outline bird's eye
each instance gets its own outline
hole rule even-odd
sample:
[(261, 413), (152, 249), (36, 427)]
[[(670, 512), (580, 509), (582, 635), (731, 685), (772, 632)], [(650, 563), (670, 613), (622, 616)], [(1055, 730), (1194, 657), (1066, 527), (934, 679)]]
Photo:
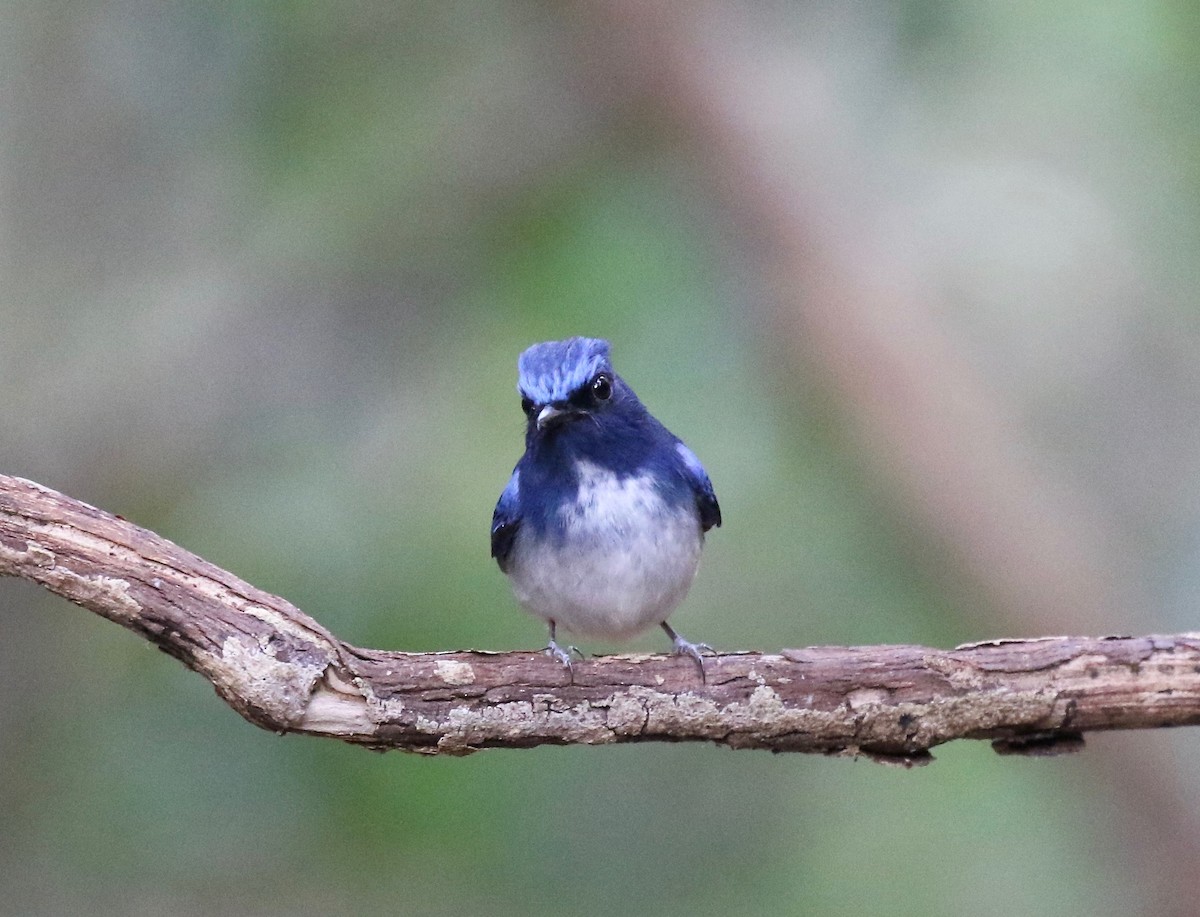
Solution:
[(607, 374), (601, 373), (595, 377), (591, 385), (591, 392), (595, 399), (599, 401), (606, 401), (612, 396), (612, 383), (610, 378)]
[(532, 412), (534, 407), (534, 403), (532, 399), (528, 397), (523, 397), (521, 400), (521, 406), (522, 410), (526, 415), (530, 415)]

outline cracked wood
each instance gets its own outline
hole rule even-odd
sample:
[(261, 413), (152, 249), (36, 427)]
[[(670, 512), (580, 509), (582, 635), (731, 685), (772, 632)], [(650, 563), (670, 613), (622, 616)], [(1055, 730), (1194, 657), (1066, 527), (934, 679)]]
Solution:
[(211, 682), (221, 698), (250, 722), (272, 731), (328, 736), (374, 748), (458, 754), (488, 747), (698, 740), (734, 747), (856, 755), (905, 764), (926, 762), (931, 748), (957, 738), (989, 739), (1004, 753), (1048, 754), (1075, 749), (1089, 730), (1148, 728), (1200, 724), (1200, 634), (1134, 637), (1065, 637), (993, 641), (946, 651), (917, 646), (827, 647), (732, 653), (707, 658), (704, 682), (691, 659), (654, 655), (615, 655), (577, 662), (572, 673), (539, 652), (404, 653), (351, 647), (282, 598), (267, 593), (145, 529), (27, 480), (0, 475), (0, 574), (23, 577), (146, 638)]

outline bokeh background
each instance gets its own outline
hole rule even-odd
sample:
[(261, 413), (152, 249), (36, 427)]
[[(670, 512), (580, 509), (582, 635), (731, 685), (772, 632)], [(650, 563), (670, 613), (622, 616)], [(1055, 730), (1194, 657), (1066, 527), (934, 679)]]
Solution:
[[(723, 649), (891, 642), (954, 643), (1002, 636), (1168, 632), (1196, 628), (1200, 564), (1200, 315), (1200, 7), (1166, 2), (655, 3), (54, 2), (0, 6), (0, 472), (29, 477), (140, 523), (302, 607), (351, 643), (406, 650), (540, 647), (544, 629), (518, 610), (487, 552), (490, 511), (522, 447), (514, 359), (530, 342), (576, 334), (610, 337), (619, 372), (708, 465), (725, 514), (677, 627)], [(430, 760), (257, 731), (223, 706), (203, 681), (122, 629), (16, 581), (0, 593), (0, 912), (11, 914), (723, 914), (1066, 915), (1195, 914), (1200, 906), (1200, 734), (1191, 730), (1092, 737), (1084, 754), (1049, 761), (997, 757), (986, 744), (953, 744), (925, 769), (687, 746), (543, 749)], [(665, 649), (657, 633), (633, 648)]]

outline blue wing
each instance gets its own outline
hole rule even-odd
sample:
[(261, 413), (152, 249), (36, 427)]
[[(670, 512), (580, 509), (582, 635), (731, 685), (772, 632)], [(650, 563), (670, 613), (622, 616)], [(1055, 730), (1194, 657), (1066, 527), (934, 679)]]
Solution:
[(491, 556), (496, 559), (501, 571), (507, 572), (509, 558), (513, 544), (521, 523), (519, 492), (519, 468), (515, 470), (501, 495), (494, 511), (491, 529)]
[(720, 526), (722, 521), (720, 509), (713, 486), (702, 464), (693, 452), (681, 441), (677, 441), (676, 449), (684, 463), (689, 481), (693, 489), (703, 531), (707, 532), (711, 528)]

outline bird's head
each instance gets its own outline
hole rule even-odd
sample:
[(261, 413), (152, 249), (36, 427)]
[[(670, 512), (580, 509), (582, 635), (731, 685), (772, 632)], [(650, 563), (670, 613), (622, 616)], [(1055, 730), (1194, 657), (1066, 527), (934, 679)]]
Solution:
[(531, 438), (552, 435), (554, 431), (572, 428), (579, 420), (592, 420), (596, 429), (603, 429), (605, 415), (639, 404), (634, 394), (614, 372), (609, 357), (609, 343), (601, 339), (576, 337), (565, 340), (535, 344), (524, 351), (518, 361), (519, 378), (518, 385), (523, 410), (528, 418), (528, 433)]

